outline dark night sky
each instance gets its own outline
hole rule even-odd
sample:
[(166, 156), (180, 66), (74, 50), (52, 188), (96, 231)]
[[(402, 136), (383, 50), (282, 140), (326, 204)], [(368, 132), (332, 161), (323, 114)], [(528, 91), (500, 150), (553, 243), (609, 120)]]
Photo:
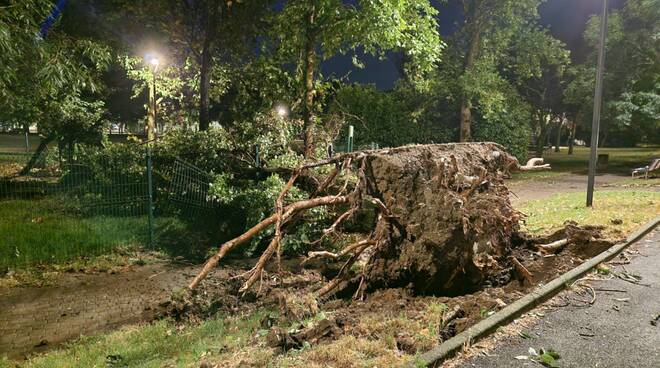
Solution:
[[(552, 35), (564, 42), (571, 51), (573, 60), (578, 62), (583, 60), (588, 51), (582, 39), (582, 35), (589, 17), (595, 14), (600, 14), (603, 0), (549, 0), (540, 7), (541, 24), (548, 27)], [(352, 82), (367, 83), (373, 83), (380, 89), (384, 90), (391, 89), (399, 75), (395, 64), (391, 59), (379, 60), (369, 56), (362, 57), (366, 65), (364, 69), (353, 68), (350, 55), (334, 57), (322, 64), (322, 71), (325, 76), (333, 75), (337, 77), (348, 75), (348, 80)], [(456, 1), (450, 1), (443, 5), (438, 1), (432, 0), (433, 5), (439, 10), (438, 20), (441, 34), (445, 36), (450, 34), (455, 30), (457, 22), (461, 21), (461, 13)], [(610, 0), (610, 10), (622, 7), (626, 0)]]

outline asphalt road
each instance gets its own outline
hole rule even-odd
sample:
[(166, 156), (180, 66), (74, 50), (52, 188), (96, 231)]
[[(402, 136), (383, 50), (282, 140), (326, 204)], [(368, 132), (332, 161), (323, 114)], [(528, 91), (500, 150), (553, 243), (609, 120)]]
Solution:
[(554, 349), (562, 357), (555, 362), (558, 367), (593, 368), (660, 368), (660, 319), (655, 327), (650, 321), (660, 313), (660, 229), (656, 229), (629, 249), (640, 253), (634, 256), (631, 263), (623, 266), (612, 266), (613, 273), (623, 273), (641, 276), (640, 284), (634, 284), (615, 277), (607, 280), (587, 282), (596, 291), (596, 298), (593, 304), (588, 303), (592, 299), (585, 288), (581, 293), (568, 292), (552, 301), (558, 305), (569, 304), (545, 312), (545, 316), (538, 323), (525, 331), (526, 338), (519, 336), (508, 337), (487, 354), (491, 356), (480, 355), (467, 361), (460, 367), (543, 367), (539, 363), (528, 360), (517, 360), (515, 356), (526, 356), (530, 347), (537, 349)]

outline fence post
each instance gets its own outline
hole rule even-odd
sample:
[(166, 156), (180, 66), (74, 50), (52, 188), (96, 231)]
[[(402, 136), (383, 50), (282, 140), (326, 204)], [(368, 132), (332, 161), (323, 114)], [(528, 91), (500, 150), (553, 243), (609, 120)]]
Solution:
[(354, 127), (353, 125), (349, 125), (348, 129), (347, 148), (347, 152), (352, 152), (353, 150), (353, 145), (354, 137), (353, 139), (354, 131)]
[(148, 192), (148, 199), (147, 197), (148, 205), (148, 241), (150, 249), (154, 249), (154, 219), (153, 190), (152, 165), (151, 147), (147, 146), (146, 151), (146, 168)]

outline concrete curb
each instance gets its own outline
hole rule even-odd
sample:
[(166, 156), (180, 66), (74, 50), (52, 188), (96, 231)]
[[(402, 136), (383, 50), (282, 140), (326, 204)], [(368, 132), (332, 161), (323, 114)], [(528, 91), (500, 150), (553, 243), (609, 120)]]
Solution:
[(625, 242), (617, 244), (573, 269), (528, 294), (496, 313), (418, 357), (409, 367), (427, 366), (443, 360), (454, 353), (465, 345), (478, 339), (493, 331), (498, 327), (507, 323), (549, 299), (563, 289), (568, 284), (582, 276), (601, 263), (613, 258), (626, 248), (640, 239), (654, 229), (660, 222), (659, 216), (644, 225), (627, 237)]

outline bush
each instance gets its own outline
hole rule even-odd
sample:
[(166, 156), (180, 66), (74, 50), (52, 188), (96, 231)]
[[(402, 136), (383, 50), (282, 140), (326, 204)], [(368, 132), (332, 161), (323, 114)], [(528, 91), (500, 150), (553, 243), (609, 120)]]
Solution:
[(489, 141), (498, 143), (505, 147), (507, 151), (517, 157), (520, 162), (525, 162), (528, 154), (528, 148), (530, 141), (530, 131), (526, 123), (507, 122), (507, 121), (488, 122), (481, 120), (477, 120), (473, 125), (473, 139), (476, 141)]
[[(368, 146), (373, 142), (377, 143), (382, 147), (394, 147), (414, 143), (435, 143), (446, 142), (450, 140), (451, 134), (440, 126), (427, 120), (418, 118), (419, 99), (409, 96), (412, 92), (402, 88), (388, 92), (379, 91), (373, 86), (352, 85), (341, 89), (338, 94), (330, 109), (332, 113), (344, 115), (347, 125), (355, 125), (354, 147)], [(346, 141), (347, 130), (344, 126), (337, 141), (339, 146), (344, 145)]]

